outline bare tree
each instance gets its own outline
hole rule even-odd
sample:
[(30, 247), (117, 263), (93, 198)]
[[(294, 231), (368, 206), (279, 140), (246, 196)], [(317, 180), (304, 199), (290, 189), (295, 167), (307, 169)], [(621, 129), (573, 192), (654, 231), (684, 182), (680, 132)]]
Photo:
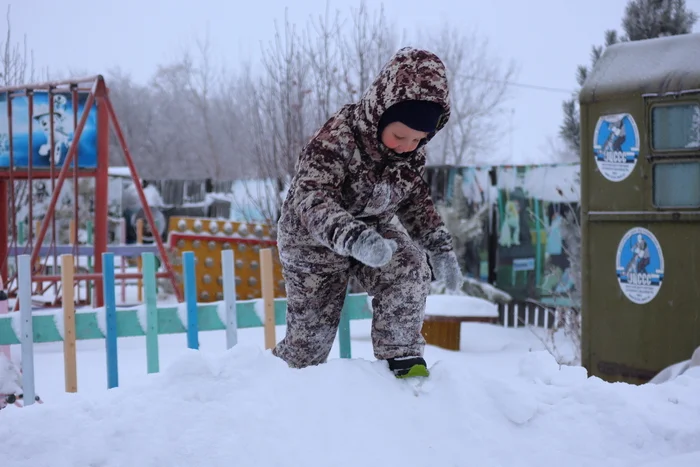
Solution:
[(502, 119), (505, 109), (504, 104), (508, 96), (509, 82), (515, 73), (515, 66), (512, 62), (503, 66), (490, 48), (487, 38), (481, 37), (474, 31), (469, 34), (462, 32), (462, 28), (447, 25), (437, 33), (428, 34), (425, 40), (427, 46), (439, 56), (445, 64), (450, 85), (451, 103), (452, 108), (450, 120), (443, 131), (436, 137), (429, 150), (429, 162), (438, 165), (450, 164), (463, 165), (474, 162), (475, 158), (488, 152), (504, 136), (500, 126), (507, 124)]
[[(231, 103), (227, 108), (238, 108), (245, 118), (241, 118), (239, 125), (246, 133), (236, 144), (249, 164), (243, 165), (247, 180), (240, 180), (242, 185), (241, 190), (234, 190), (233, 206), (244, 214), (245, 220), (252, 221), (257, 213), (269, 221), (273, 221), (277, 218), (282, 201), (285, 174), (276, 158), (279, 154), (278, 145), (275, 141), (276, 135), (278, 109), (268, 91), (272, 85), (267, 81), (262, 81), (252, 73), (251, 65), (247, 64), (235, 85), (228, 88), (227, 93)], [(246, 207), (250, 207), (257, 212), (248, 213)], [(267, 168), (264, 161), (270, 164)], [(242, 192), (244, 196), (238, 196)]]
[(345, 102), (356, 102), (370, 85), (383, 66), (398, 49), (399, 37), (393, 32), (397, 29), (389, 22), (385, 15), (383, 5), (373, 14), (368, 10), (366, 2), (362, 0), (359, 7), (351, 10), (351, 22), (349, 30), (341, 29), (339, 41), (342, 66), (343, 87), (341, 91), (341, 99)]
[(257, 175), (256, 164), (250, 162), (252, 152), (249, 148), (251, 140), (260, 135), (252, 131), (252, 118), (247, 112), (245, 101), (250, 98), (243, 90), (252, 82), (249, 65), (244, 63), (239, 67), (243, 70), (236, 74), (223, 72), (218, 84), (218, 91), (213, 103), (213, 108), (218, 118), (217, 139), (220, 146), (219, 163), (227, 167), (227, 173), (232, 173), (236, 175), (235, 179), (246, 179)]
[[(27, 84), (35, 80), (35, 73), (33, 55), (33, 51), (29, 51), (26, 34), (23, 38), (21, 43), (14, 41), (12, 34), (10, 5), (8, 5), (6, 16), (7, 31), (5, 35), (4, 41), (0, 42), (0, 50), (2, 54), (0, 58), (0, 87), (7, 87), (16, 85)], [(10, 191), (10, 201), (14, 206), (14, 212), (19, 213), (28, 202), (29, 192), (29, 183), (24, 180), (16, 180)], [(8, 128), (0, 128), (0, 151), (5, 150), (9, 151), (11, 136)], [(7, 209), (4, 205), (0, 209)]]
[[(224, 172), (230, 178), (256, 177), (275, 182), (263, 209), (270, 220), (274, 220), (300, 151), (313, 132), (344, 104), (357, 101), (402, 41), (381, 5), (375, 8), (364, 0), (346, 13), (327, 6), (323, 14), (310, 18), (301, 29), (286, 18), (282, 27), (276, 27), (275, 37), (263, 48), (259, 67), (249, 64), (236, 74), (219, 72), (213, 66), (208, 38), (197, 42), (195, 53), (186, 52), (182, 59), (160, 66), (147, 86), (136, 85), (129, 77), (116, 70), (112, 78), (113, 100), (125, 130), (130, 147), (136, 159), (148, 159), (163, 177), (221, 179)], [(448, 27), (438, 33), (429, 35), (422, 41), (444, 59), (451, 79), (452, 115), (450, 123), (430, 148), (430, 162), (462, 164), (471, 161), (477, 153), (487, 152), (499, 136), (498, 121), (510, 79), (514, 72), (513, 66), (503, 66), (492, 56), (486, 40)], [(261, 193), (250, 193), (259, 199)]]
[(366, 2), (362, 0), (358, 8), (350, 10), (350, 15), (346, 19), (340, 10), (331, 11), (328, 3), (324, 15), (317, 18), (310, 17), (304, 30), (303, 43), (305, 55), (309, 70), (308, 77), (308, 86), (311, 93), (305, 102), (311, 106), (308, 122), (312, 131), (323, 124), (334, 113), (344, 105), (357, 101), (375, 78), (381, 68), (397, 49), (397, 39), (393, 25), (389, 23), (384, 13), (383, 7), (373, 13), (367, 8)]
[(580, 160), (579, 155), (576, 151), (572, 149), (570, 144), (559, 135), (554, 136), (550, 135), (546, 140), (544, 144), (540, 145), (539, 153), (545, 155), (550, 160), (566, 163), (577, 162)]
[(155, 114), (158, 122), (149, 133), (148, 142), (150, 165), (156, 164), (163, 178), (183, 179), (203, 179), (212, 178), (216, 171), (216, 164), (211, 155), (211, 148), (207, 142), (207, 131), (202, 120), (202, 113), (207, 111), (208, 105), (201, 91), (193, 86), (196, 70), (190, 55), (185, 55), (181, 60), (164, 66), (160, 66), (150, 83), (153, 98), (150, 107)]
[(309, 109), (312, 91), (309, 82), (310, 69), (302, 40), (295, 26), (286, 17), (282, 32), (277, 26), (274, 39), (262, 52), (263, 75), (255, 84), (249, 74), (242, 84), (248, 97), (245, 101), (246, 114), (250, 120), (250, 127), (253, 133), (251, 146), (253, 159), (257, 162), (259, 176), (265, 179), (276, 181), (277, 189), (276, 199), (281, 202), (282, 191), (293, 171), (298, 153), (309, 138), (312, 130), (312, 113)]
[(315, 130), (343, 105), (357, 100), (386, 61), (396, 51), (396, 40), (382, 10), (372, 16), (363, 1), (358, 9), (352, 11), (349, 25), (343, 21), (341, 11), (331, 12), (327, 6), (324, 16), (310, 17), (300, 35), (295, 25), (286, 20), (282, 31), (278, 27), (273, 41), (263, 51), (262, 65), (263, 71), (262, 77), (255, 77), (248, 66), (245, 76), (239, 81), (239, 104), (244, 111), (249, 132), (245, 146), (251, 160), (257, 161), (259, 178), (276, 181), (273, 185), (263, 184), (265, 190), (274, 189), (263, 202), (260, 192), (250, 193), (252, 199), (270, 220), (275, 220), (288, 182), (293, 174), (299, 152)]
[[(286, 19), (282, 32), (278, 27), (273, 41), (263, 52), (262, 77), (257, 78), (248, 70), (246, 77), (240, 81), (239, 106), (244, 107), (250, 133), (246, 153), (258, 163), (259, 177), (278, 180), (280, 190), (292, 175), (299, 151), (310, 135), (344, 104), (358, 101), (383, 66), (399, 47), (400, 39), (393, 24), (387, 19), (382, 6), (372, 10), (364, 0), (346, 16), (338, 10), (333, 11), (327, 6), (323, 15), (309, 18), (302, 35), (297, 34), (297, 28)], [(497, 142), (501, 133), (499, 129), (510, 80), (516, 71), (513, 63), (502, 65), (489, 48), (487, 40), (474, 33), (465, 34), (456, 27), (446, 27), (438, 33), (427, 35), (421, 42), (440, 56), (446, 65), (450, 79), (452, 102), (452, 115), (449, 124), (430, 147), (429, 161), (436, 164), (463, 164), (474, 160), (475, 156), (488, 151)]]
[[(153, 94), (148, 87), (135, 83), (131, 77), (119, 68), (114, 68), (107, 73), (107, 83), (110, 89), (110, 98), (124, 135), (130, 152), (137, 162), (150, 155), (152, 140), (151, 136), (157, 125), (161, 124), (151, 104), (154, 102)], [(123, 164), (123, 155), (115, 134), (110, 131), (110, 163), (117, 165)]]
[(285, 24), (283, 33), (277, 30), (274, 41), (263, 52), (262, 62), (266, 78), (266, 87), (269, 97), (265, 103), (267, 113), (275, 123), (273, 127), (273, 138), (275, 146), (273, 153), (275, 157), (269, 161), (274, 165), (279, 175), (285, 176), (293, 172), (296, 156), (310, 136), (310, 131), (306, 106), (311, 103), (310, 96), (312, 92), (309, 86), (309, 68), (303, 48), (303, 44), (294, 24), (285, 18)]
[(241, 167), (243, 156), (238, 144), (247, 131), (243, 127), (247, 126), (238, 101), (240, 97), (236, 78), (215, 67), (212, 58), (209, 37), (195, 41), (195, 51), (185, 50), (181, 58), (166, 64), (160, 65), (147, 85), (138, 85), (118, 70), (112, 71), (110, 81), (113, 102), (125, 132), (132, 153), (139, 164), (147, 168), (146, 173), (160, 172), (163, 178), (185, 178), (208, 180), (210, 188), (215, 180), (227, 180), (248, 175)]
[(308, 21), (303, 38), (304, 53), (309, 67), (309, 86), (312, 91), (311, 97), (312, 103), (309, 123), (314, 126), (321, 126), (338, 108), (344, 104), (339, 97), (339, 93), (343, 79), (342, 59), (339, 42), (343, 25), (341, 19), (341, 13), (337, 10), (332, 14), (327, 3), (324, 16), (320, 16), (316, 21), (312, 16)]
[(33, 50), (28, 50), (27, 39), (25, 34), (21, 43), (17, 43), (13, 42), (11, 23), (11, 8), (9, 4), (7, 8), (6, 19), (7, 29), (4, 42), (0, 42), (0, 49), (2, 52), (2, 56), (0, 60), (0, 86), (7, 86), (17, 85), (34, 81), (35, 77), (33, 54)]
[(220, 107), (218, 103), (219, 97), (216, 92), (220, 89), (219, 82), (222, 76), (214, 69), (211, 54), (208, 34), (204, 39), (197, 41), (197, 60), (193, 59), (190, 54), (186, 54), (183, 63), (187, 70), (186, 87), (181, 90), (182, 95), (193, 108), (194, 112), (193, 130), (197, 132), (195, 139), (198, 143), (198, 148), (209, 169), (209, 179), (216, 179), (224, 178), (229, 175), (229, 171), (224, 169), (225, 144), (220, 135), (226, 132), (228, 126), (233, 125), (235, 121), (224, 121), (218, 111)]

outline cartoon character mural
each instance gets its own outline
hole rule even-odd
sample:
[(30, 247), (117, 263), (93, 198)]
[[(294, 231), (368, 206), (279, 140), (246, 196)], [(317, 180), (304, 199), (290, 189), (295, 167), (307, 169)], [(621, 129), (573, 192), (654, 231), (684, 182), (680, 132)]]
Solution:
[(534, 204), (523, 188), (523, 176), (526, 171), (525, 167), (505, 167), (498, 170), (498, 203), (499, 209), (497, 286), (517, 299), (534, 298), (536, 294), (536, 269), (538, 265), (535, 244), (533, 236), (534, 222)]
[(533, 166), (499, 167), (497, 179), (499, 223), (498, 228), (498, 251), (497, 286), (518, 299), (535, 299), (543, 302), (556, 303), (571, 302), (576, 276), (569, 261), (570, 249), (568, 244), (570, 216), (576, 217), (576, 204), (566, 185), (578, 169), (576, 165), (547, 166)]
[(622, 152), (622, 146), (626, 140), (626, 131), (623, 118), (611, 119), (609, 121), (609, 135), (603, 147), (603, 151)]
[(477, 278), (487, 282), (489, 274), (488, 264), (489, 256), (490, 209), (491, 205), (490, 190), (490, 167), (466, 167), (461, 169), (462, 183), (461, 190), (465, 203), (463, 214), (465, 219), (471, 219), (480, 224), (480, 233), (466, 242), (457, 250), (461, 252), (461, 256), (463, 271), (468, 277)]
[(562, 234), (561, 230), (563, 217), (561, 214), (560, 210), (556, 209), (550, 205), (551, 209), (551, 213), (548, 217), (549, 219), (549, 223), (547, 227), (546, 250), (546, 255), (551, 256), (562, 255), (563, 243)]
[(520, 206), (515, 200), (510, 200), (505, 203), (505, 217), (501, 225), (499, 239), (499, 246), (508, 247), (520, 245)]
[(633, 254), (628, 263), (625, 269), (628, 275), (635, 273), (641, 273), (646, 274), (647, 270), (646, 269), (650, 262), (650, 256), (648, 244), (641, 234), (638, 234), (635, 242), (630, 248)]
[(651, 231), (642, 227), (634, 227), (626, 232), (619, 241), (615, 262), (616, 272), (619, 285), (624, 295), (632, 302), (638, 304), (647, 304), (658, 294), (664, 279), (664, 255), (659, 241)]
[(573, 207), (565, 203), (544, 202), (546, 215), (544, 220), (546, 224), (546, 235), (543, 278), (539, 286), (542, 302), (557, 303), (567, 302), (575, 284), (571, 269), (572, 266), (568, 255), (570, 247), (567, 242), (563, 231), (571, 220), (571, 216), (576, 214)]
[(639, 157), (640, 140), (638, 127), (632, 115), (628, 113), (601, 115), (594, 129), (593, 153), (600, 174), (610, 181), (619, 182), (627, 178), (635, 168)]
[[(570, 235), (578, 226), (578, 197), (570, 191), (569, 184), (579, 169), (577, 164), (554, 164), (550, 166), (496, 167), (496, 187), (490, 177), (493, 166), (456, 168), (454, 172), (462, 175), (462, 193), (466, 208), (460, 211), (463, 219), (470, 219), (485, 206), (489, 207), (482, 223), (483, 234), (459, 246), (465, 275), (487, 281), (489, 276), (489, 249), (495, 247), (496, 272), (496, 286), (516, 299), (534, 299), (545, 303), (565, 305), (577, 301), (577, 295), (573, 293), (576, 282), (578, 264), (571, 264), (569, 258), (571, 254)], [(551, 192), (537, 189), (548, 179), (557, 181), (550, 184)], [(493, 225), (491, 212), (495, 217)]]
[[(77, 165), (82, 168), (95, 168), (97, 164), (97, 109), (95, 104), (87, 110), (88, 93), (79, 92), (75, 103), (70, 93), (56, 93), (50, 94), (44, 91), (35, 91), (32, 99), (31, 120), (29, 99), (23, 95), (9, 95), (10, 102), (6, 93), (0, 93), (0, 168), (19, 167), (28, 167), (31, 159), (33, 169), (49, 168), (52, 164), (59, 168), (65, 161), (71, 147), (77, 143)], [(78, 120), (82, 119), (83, 113), (88, 111), (80, 137), (77, 141), (74, 136), (74, 121), (77, 113)], [(8, 114), (12, 119), (12, 134), (10, 136)], [(53, 104), (53, 119), (50, 112), (50, 104)], [(30, 120), (32, 124), (30, 136)]]
[[(52, 156), (54, 165), (59, 165), (62, 159), (69, 152), (73, 134), (72, 122), (67, 119), (66, 112), (67, 100), (65, 96), (61, 95), (53, 95), (53, 117), (54, 147), (52, 152), (51, 145), (51, 117), (49, 103), (39, 103), (34, 105), (33, 114), (33, 118), (39, 125), (44, 134), (46, 141), (39, 147), (38, 152), (39, 155), (47, 158)], [(48, 161), (46, 165), (51, 165)]]

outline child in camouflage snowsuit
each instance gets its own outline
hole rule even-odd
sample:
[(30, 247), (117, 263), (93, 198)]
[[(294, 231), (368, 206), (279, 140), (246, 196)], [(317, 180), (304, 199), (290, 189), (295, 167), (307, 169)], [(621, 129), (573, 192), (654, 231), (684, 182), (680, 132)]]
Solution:
[[(438, 57), (425, 50), (403, 48), (394, 55), (358, 102), (344, 106), (320, 128), (301, 152), (278, 225), (278, 246), (287, 292), (287, 333), (272, 352), (296, 368), (324, 363), (329, 355), (338, 327), (349, 277), (355, 276), (373, 300), (372, 342), (376, 359), (387, 360), (391, 370), (398, 376), (428, 373), (423, 355), (425, 342), (421, 334), (426, 298), (430, 291), (431, 272), (451, 290), (459, 290), (464, 280), (452, 247), (452, 240), (430, 197), (429, 188), (421, 177), (426, 161), (425, 146), (446, 123), (450, 114), (448, 84), (444, 65)], [(406, 231), (391, 222), (395, 215)]]

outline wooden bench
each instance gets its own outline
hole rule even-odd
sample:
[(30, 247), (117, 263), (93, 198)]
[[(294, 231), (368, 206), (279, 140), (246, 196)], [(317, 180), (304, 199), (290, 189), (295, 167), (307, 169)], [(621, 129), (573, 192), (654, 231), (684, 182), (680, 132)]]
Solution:
[(450, 350), (460, 350), (461, 326), (462, 322), (470, 322), (497, 323), (499, 317), (495, 316), (470, 316), (468, 315), (462, 316), (433, 314), (425, 315), (422, 330), (422, 334), (425, 339), (427, 344), (436, 346)]

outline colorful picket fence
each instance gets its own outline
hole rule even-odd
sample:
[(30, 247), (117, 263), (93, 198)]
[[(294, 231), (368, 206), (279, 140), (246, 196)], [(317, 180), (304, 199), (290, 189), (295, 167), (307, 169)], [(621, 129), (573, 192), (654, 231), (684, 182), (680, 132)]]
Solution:
[[(185, 295), (184, 303), (172, 305), (157, 304), (156, 259), (152, 252), (142, 253), (143, 287), (144, 305), (118, 309), (116, 304), (115, 269), (114, 253), (103, 253), (103, 279), (105, 306), (99, 309), (75, 309), (73, 292), (74, 288), (74, 257), (68, 253), (61, 256), (61, 279), (63, 294), (63, 310), (33, 311), (31, 299), (31, 276), (30, 255), (18, 256), (19, 312), (0, 315), (0, 349), (6, 349), (8, 345), (20, 344), (23, 375), (24, 405), (33, 403), (35, 394), (34, 375), (34, 343), (63, 342), (66, 392), (77, 392), (77, 368), (76, 341), (84, 339), (105, 339), (107, 386), (113, 388), (119, 386), (118, 337), (146, 336), (147, 373), (159, 373), (159, 355), (158, 336), (162, 334), (187, 333), (187, 348), (199, 349), (199, 332), (221, 330), (226, 331), (226, 348), (237, 345), (237, 332), (238, 328), (265, 327), (265, 349), (273, 348), (276, 343), (275, 326), (285, 324), (286, 310), (286, 299), (274, 298), (272, 267), (272, 249), (260, 249), (260, 259), (263, 299), (236, 300), (234, 251), (228, 249), (221, 252), (224, 292), (223, 301), (203, 304), (197, 303), (194, 253), (189, 251), (182, 252), (183, 276)], [(351, 358), (350, 321), (356, 319), (371, 319), (371, 303), (367, 294), (347, 294), (338, 333), (341, 358)]]

